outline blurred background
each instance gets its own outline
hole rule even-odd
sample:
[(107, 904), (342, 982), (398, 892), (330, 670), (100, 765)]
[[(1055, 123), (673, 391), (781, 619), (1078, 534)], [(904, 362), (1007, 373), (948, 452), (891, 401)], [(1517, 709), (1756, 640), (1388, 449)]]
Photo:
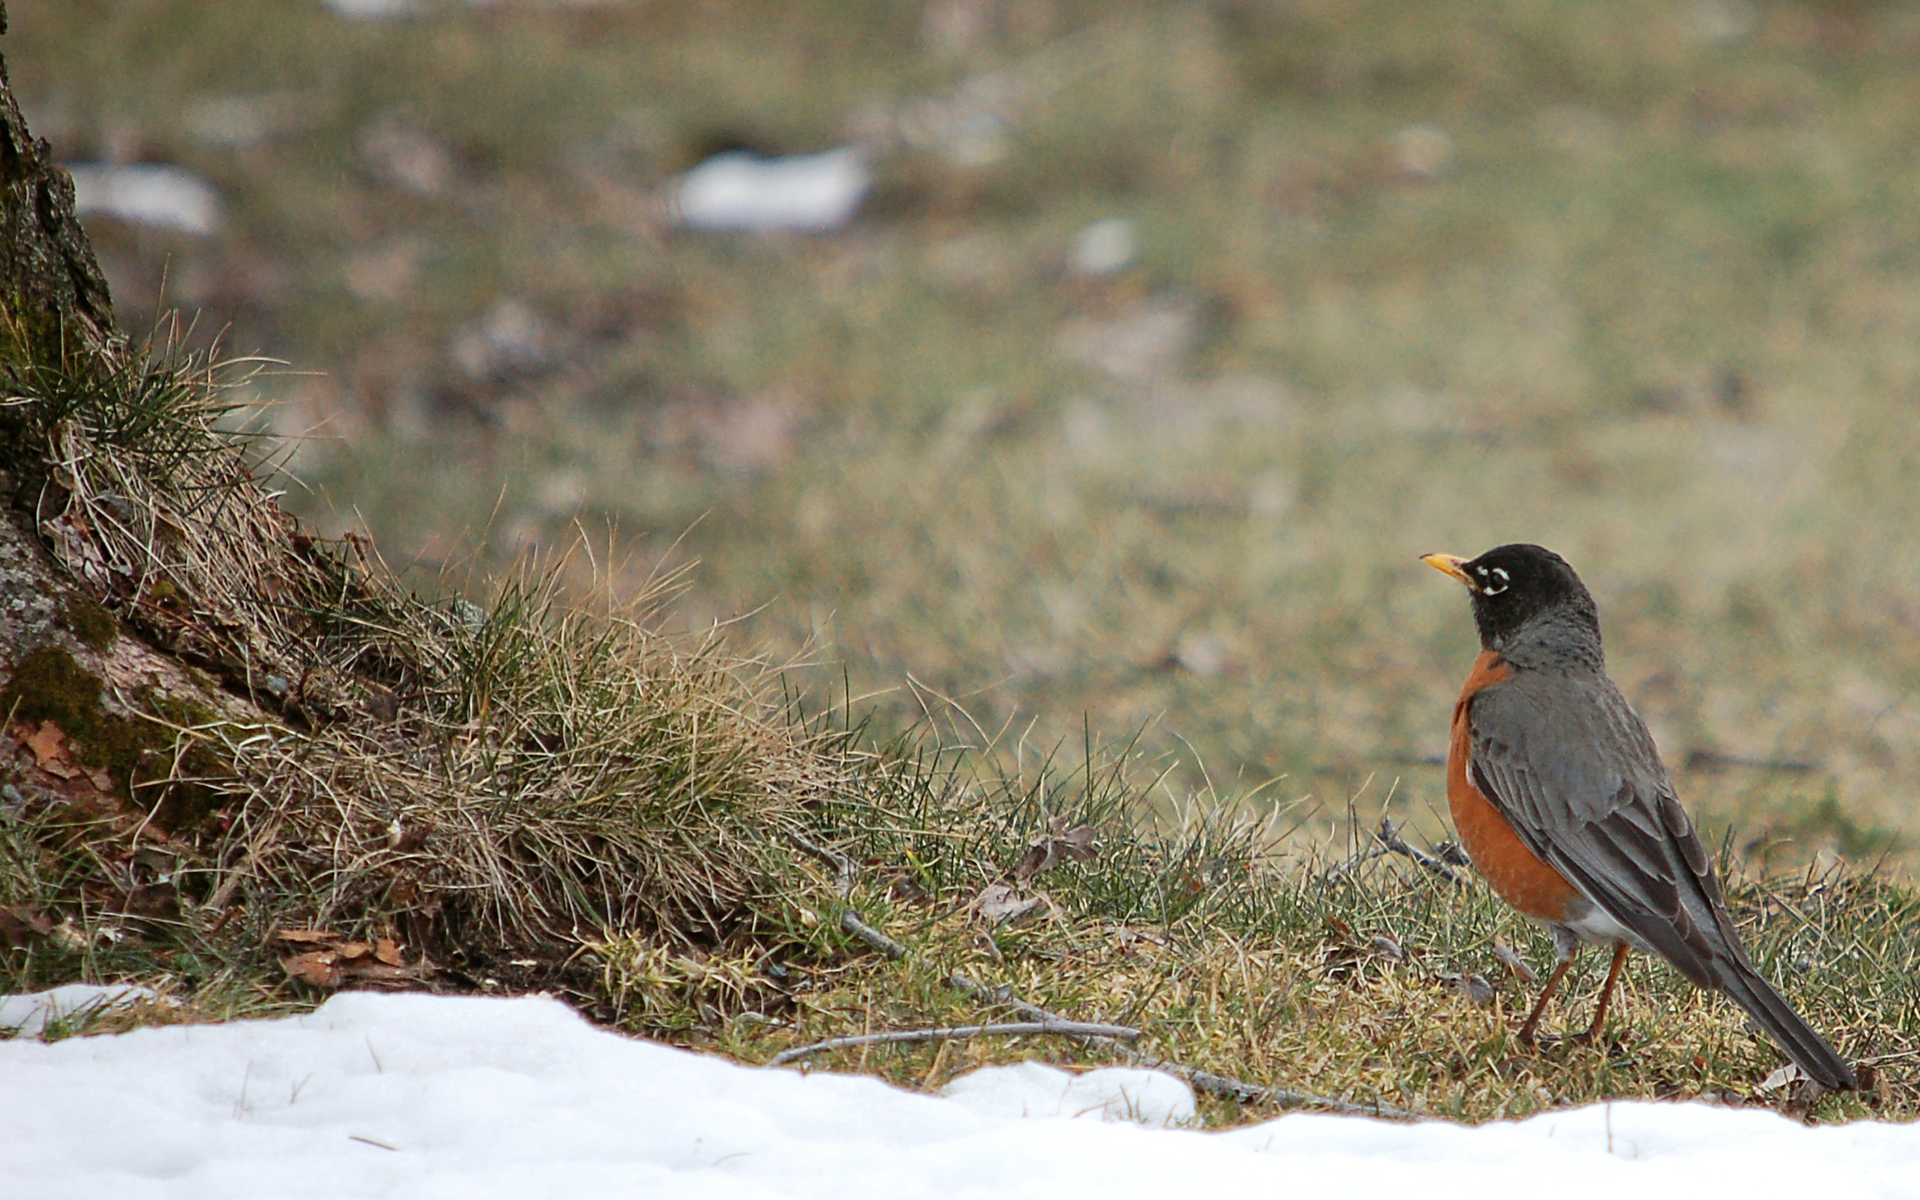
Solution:
[(1536, 540), (1566, 553), (1600, 598), (1614, 674), (1645, 715), (1711, 836), (1762, 862), (1906, 854), (1920, 757), (1920, 5), (1853, 0), (1492, 0), (1384, 3), (1330, 0), (799, 0), (11, 0), (5, 55), (31, 128), (75, 168), (91, 234), (129, 330), (178, 308), (198, 341), (291, 364), (255, 388), (289, 454), (289, 505), (327, 532), (362, 529), (423, 585), (589, 542), (563, 569), (628, 591), (694, 562), (671, 619), (694, 629), (731, 621), (737, 646), (804, 662), (794, 678), (900, 729), (949, 700), (1028, 753), (1139, 739), (1174, 800), (1197, 788), (1283, 806), (1320, 832), (1383, 807), (1440, 837), (1446, 722), (1476, 644), (1463, 595), (1415, 556)]

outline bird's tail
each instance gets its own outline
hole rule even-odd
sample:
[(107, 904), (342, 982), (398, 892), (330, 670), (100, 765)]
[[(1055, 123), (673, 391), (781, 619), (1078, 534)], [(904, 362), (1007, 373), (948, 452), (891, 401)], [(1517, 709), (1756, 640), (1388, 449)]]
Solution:
[(1805, 1022), (1781, 995), (1741, 954), (1735, 961), (1724, 964), (1718, 985), (1743, 1007), (1801, 1069), (1822, 1087), (1831, 1090), (1851, 1090), (1858, 1087), (1853, 1069), (1825, 1039)]

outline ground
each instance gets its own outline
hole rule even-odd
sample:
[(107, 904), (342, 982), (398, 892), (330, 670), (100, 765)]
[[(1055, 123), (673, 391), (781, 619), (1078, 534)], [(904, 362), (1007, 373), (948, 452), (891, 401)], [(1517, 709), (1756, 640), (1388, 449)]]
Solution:
[[(421, 3), (407, 19), (347, 20), (339, 3), (14, 0), (7, 58), (31, 125), (68, 161), (175, 164), (212, 185), (202, 233), (90, 218), (126, 326), (172, 304), (200, 314), (192, 338), (292, 364), (248, 384), (257, 422), (286, 438), (288, 502), (322, 533), (367, 529), (410, 587), (494, 604), (506, 562), (554, 554), (564, 587), (634, 597), (691, 561), (670, 613), (789, 670), (780, 679), (878, 743), (920, 721), (993, 763), (915, 831), (837, 814), (832, 830), (861, 861), (850, 893), (823, 872), (779, 919), (795, 980), (753, 976), (759, 949), (714, 961), (615, 932), (599, 998), (628, 987), (628, 1025), (760, 1058), (802, 1036), (937, 1012), (946, 967), (990, 963), (1039, 1002), (1153, 1020), (1163, 1048), (1284, 1082), (1301, 1064), (1269, 1032), (1284, 1025), (1344, 1072), (1333, 1090), (1507, 1116), (1589, 1095), (1752, 1087), (1773, 1063), (1733, 1016), (1648, 966), (1620, 1013), (1629, 1041), (1574, 1063), (1511, 1055), (1500, 1020), (1525, 991), (1489, 949), (1502, 936), (1539, 961), (1544, 944), (1470, 883), (1440, 885), (1415, 868), (1338, 887), (1327, 873), (1389, 815), (1421, 845), (1446, 838), (1438, 755), (1473, 636), (1459, 593), (1416, 561), (1523, 537), (1566, 552), (1599, 596), (1614, 674), (1650, 722), (1709, 838), (1743, 880), (1736, 900), (1771, 969), (1859, 1052), (1905, 1063), (1915, 1022), (1910, 951), (1896, 941), (1920, 767), (1920, 508), (1914, 158), (1920, 103), (1908, 76), (1920, 26), (1906, 6), (1779, 3), (1246, 4), (932, 0), (924, 5)], [(863, 145), (878, 181), (851, 224), (821, 235), (704, 234), (673, 222), (673, 180), (716, 149), (803, 152)], [(1055, 815), (1099, 822), (1106, 857), (1044, 883), (1064, 911), (1001, 926), (966, 914)], [(938, 962), (931, 974), (874, 962), (829, 919), (849, 903)], [(724, 1024), (772, 990), (803, 1019), (783, 1029)], [(874, 1065), (931, 1084), (967, 1065), (928, 1052)], [(1473, 975), (1492, 980), (1495, 1004), (1440, 1023)], [(1095, 764), (1118, 756), (1130, 782), (1102, 791)]]

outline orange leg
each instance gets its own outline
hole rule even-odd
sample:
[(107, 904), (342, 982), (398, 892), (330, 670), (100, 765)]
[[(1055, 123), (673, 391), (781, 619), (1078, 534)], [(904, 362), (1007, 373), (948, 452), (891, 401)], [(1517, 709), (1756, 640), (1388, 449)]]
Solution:
[(1598, 1040), (1601, 1035), (1611, 996), (1622, 970), (1628, 951), (1627, 944), (1617, 944), (1611, 965), (1591, 1023), (1587, 1031), (1575, 1040), (1590, 1042)]
[(1538, 1001), (1521, 1026), (1517, 1034), (1517, 1039), (1522, 1046), (1534, 1045), (1536, 1027), (1550, 999), (1570, 967), (1572, 960), (1570, 956), (1559, 960), (1544, 985)]

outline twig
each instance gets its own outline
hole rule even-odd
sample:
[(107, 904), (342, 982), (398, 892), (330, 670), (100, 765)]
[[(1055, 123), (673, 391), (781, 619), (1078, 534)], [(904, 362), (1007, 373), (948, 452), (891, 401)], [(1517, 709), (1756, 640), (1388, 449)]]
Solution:
[(1322, 880), (1327, 883), (1337, 882), (1365, 863), (1384, 856), (1391, 852), (1387, 847), (1370, 847), (1328, 870)]
[[(857, 875), (856, 865), (849, 857), (831, 849), (817, 844), (790, 830), (787, 837), (798, 848), (809, 855), (834, 867), (838, 873), (837, 890), (843, 900), (849, 896)], [(842, 929), (891, 959), (898, 960), (904, 956), (905, 950), (900, 944), (864, 921), (854, 909), (849, 907), (841, 914), (840, 925)]]
[(1538, 982), (1538, 974), (1520, 956), (1516, 951), (1503, 940), (1496, 938), (1492, 946), (1492, 952), (1500, 962), (1528, 983)]
[[(1096, 1033), (1074, 1035), (1086, 1042), (1113, 1049), (1134, 1066), (1165, 1071), (1180, 1077), (1198, 1090), (1246, 1103), (1272, 1103), (1282, 1107), (1320, 1107), (1343, 1113), (1415, 1120), (1418, 1114), (1383, 1103), (1363, 1104), (1290, 1089), (1263, 1087), (1183, 1064), (1150, 1056)], [(1008, 1006), (1021, 1015), (1038, 1020), (1065, 1021), (1059, 1015), (1020, 1000), (1006, 987), (987, 988), (957, 970), (950, 975), (950, 983), (959, 991)]]
[(787, 837), (798, 848), (809, 855), (836, 868), (838, 874), (836, 886), (841, 897), (849, 895), (856, 877), (857, 869), (854, 863), (849, 857), (831, 849), (819, 845), (790, 830)]
[(843, 911), (840, 921), (841, 928), (892, 960), (898, 960), (905, 955), (904, 947), (860, 918), (850, 906)]
[(1084, 1038), (1114, 1039), (1140, 1037), (1141, 1030), (1125, 1026), (1076, 1022), (1060, 1018), (1024, 1022), (907, 1030), (841, 1037), (783, 1051), (764, 1065), (774, 1067), (820, 1052), (857, 1046), (959, 1040), (982, 1036), (1012, 1036), (1055, 1034)]
[(1388, 851), (1407, 857), (1423, 868), (1456, 885), (1461, 882), (1459, 875), (1442, 860), (1410, 845), (1401, 836), (1389, 817), (1383, 815), (1380, 828), (1375, 835)]

